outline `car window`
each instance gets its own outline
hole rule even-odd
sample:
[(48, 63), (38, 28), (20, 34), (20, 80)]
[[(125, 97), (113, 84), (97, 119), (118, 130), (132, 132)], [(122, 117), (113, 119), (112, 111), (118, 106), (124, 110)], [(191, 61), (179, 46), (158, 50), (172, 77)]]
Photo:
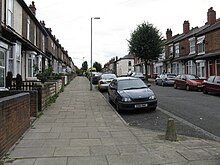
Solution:
[(214, 80), (215, 83), (220, 83), (220, 76), (216, 76)]
[(112, 79), (116, 78), (116, 75), (112, 74), (103, 74), (101, 77), (101, 79)]
[(199, 79), (199, 77), (195, 75), (188, 75), (186, 76), (188, 80), (194, 80)]
[(209, 82), (213, 82), (214, 76), (210, 76), (207, 81)]
[(133, 88), (140, 88), (147, 87), (146, 85), (142, 80), (138, 79), (128, 79), (126, 80), (122, 80), (118, 82), (118, 89), (121, 90)]
[(167, 77), (172, 78), (176, 77), (176, 74), (167, 74)]

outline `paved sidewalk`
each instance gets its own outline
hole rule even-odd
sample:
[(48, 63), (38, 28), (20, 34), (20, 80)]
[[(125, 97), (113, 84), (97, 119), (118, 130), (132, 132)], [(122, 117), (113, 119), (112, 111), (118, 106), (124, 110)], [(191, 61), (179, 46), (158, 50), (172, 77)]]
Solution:
[(6, 161), (5, 165), (152, 165), (150, 164), (159, 165), (184, 165), (188, 164), (193, 165), (220, 165), (220, 142), (211, 141), (187, 137), (179, 137), (179, 141), (175, 142), (165, 141), (163, 137), (164, 133), (128, 126), (113, 109), (100, 92), (93, 88), (92, 92), (89, 89), (89, 81), (84, 77), (76, 77), (64, 90), (59, 96), (56, 102), (49, 107), (48, 110), (44, 111), (42, 116), (36, 120), (32, 127), (27, 131), (23, 137), (10, 152)]

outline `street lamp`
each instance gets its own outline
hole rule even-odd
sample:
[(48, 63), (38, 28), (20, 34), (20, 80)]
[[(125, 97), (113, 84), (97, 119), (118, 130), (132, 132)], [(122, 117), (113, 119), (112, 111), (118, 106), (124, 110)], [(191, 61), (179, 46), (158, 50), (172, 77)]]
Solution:
[(90, 76), (90, 89), (92, 92), (92, 20), (95, 19), (100, 19), (100, 17), (91, 17), (91, 63)]

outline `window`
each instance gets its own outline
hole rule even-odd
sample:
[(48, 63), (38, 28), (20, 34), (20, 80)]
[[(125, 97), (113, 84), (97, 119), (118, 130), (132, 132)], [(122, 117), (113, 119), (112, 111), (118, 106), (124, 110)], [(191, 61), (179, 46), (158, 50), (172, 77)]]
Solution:
[(128, 66), (131, 66), (131, 61), (128, 61)]
[(191, 38), (189, 40), (190, 49), (190, 53), (188, 54), (194, 54), (195, 52), (195, 37)]
[(179, 43), (178, 43), (174, 45), (175, 53), (175, 57), (179, 57)]
[(169, 45), (169, 57), (173, 57), (173, 45), (171, 45), (173, 44)]
[(205, 36), (201, 36), (203, 37), (198, 37), (197, 39), (198, 53), (199, 54), (204, 54), (205, 52), (205, 41), (204, 43)]
[(179, 74), (179, 68), (180, 70), (179, 63), (173, 63), (172, 66), (172, 73)]
[(15, 51), (16, 63), (16, 75), (19, 74), (21, 74), (21, 44), (20, 43), (16, 43)]
[(9, 0), (5, 2), (9, 2), (7, 4), (7, 25), (11, 26), (12, 28), (13, 26), (13, 9), (14, 3), (13, 5), (13, 0)]
[(187, 74), (196, 74), (196, 64), (191, 60), (192, 61), (188, 61), (187, 64)]
[(0, 88), (3, 87), (5, 87), (5, 53), (4, 49), (1, 49), (0, 47)]
[(29, 41), (30, 37), (30, 18), (28, 16), (27, 23), (27, 38)]
[(14, 73), (14, 63), (13, 50), (12, 52), (13, 48), (12, 50), (13, 47), (10, 47), (9, 50), (9, 54), (8, 58), (9, 56), (8, 61), (8, 71), (12, 71), (10, 72)]
[(199, 61), (197, 61), (197, 75), (201, 78), (205, 78), (205, 61), (203, 60)]
[(210, 76), (207, 81), (209, 82), (213, 82), (215, 76)]
[(220, 76), (216, 76), (214, 80), (214, 83), (219, 83), (220, 81)]

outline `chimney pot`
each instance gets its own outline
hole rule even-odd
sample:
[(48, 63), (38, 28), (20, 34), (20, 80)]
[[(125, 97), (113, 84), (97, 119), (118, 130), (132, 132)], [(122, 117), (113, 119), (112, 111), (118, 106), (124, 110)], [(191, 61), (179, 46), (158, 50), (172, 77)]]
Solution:
[(185, 20), (183, 24), (183, 33), (186, 34), (190, 31), (190, 26), (189, 21), (187, 21)]
[(167, 40), (168, 40), (172, 38), (172, 30), (168, 28), (166, 32), (166, 36)]
[(32, 4), (29, 5), (29, 9), (31, 10), (34, 15), (36, 15), (36, 10), (35, 3), (36, 2), (32, 1)]
[(213, 9), (213, 7), (211, 7), (208, 9), (207, 16), (207, 21), (208, 25), (213, 25), (216, 21), (216, 13)]

